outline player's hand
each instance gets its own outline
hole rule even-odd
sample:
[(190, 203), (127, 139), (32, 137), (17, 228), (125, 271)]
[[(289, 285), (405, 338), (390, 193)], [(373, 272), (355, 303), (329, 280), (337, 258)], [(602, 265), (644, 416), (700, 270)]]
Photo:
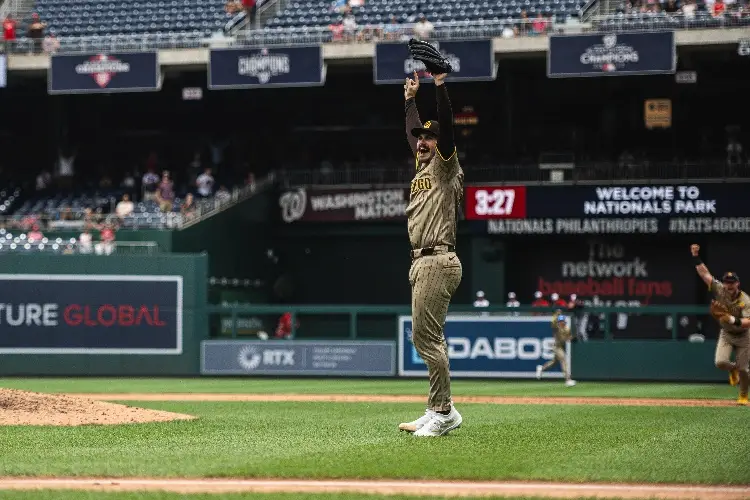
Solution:
[(404, 88), (404, 94), (405, 100), (415, 97), (419, 88), (420, 83), (419, 82), (419, 78), (417, 73), (415, 70), (414, 75), (414, 79), (407, 77), (405, 81)]
[(692, 256), (694, 257), (698, 257), (699, 255), (700, 246), (697, 244), (692, 244), (690, 248)]
[(432, 75), (434, 82), (436, 86), (440, 86), (444, 84), (444, 81), (447, 76), (446, 72), (443, 74), (434, 74)]

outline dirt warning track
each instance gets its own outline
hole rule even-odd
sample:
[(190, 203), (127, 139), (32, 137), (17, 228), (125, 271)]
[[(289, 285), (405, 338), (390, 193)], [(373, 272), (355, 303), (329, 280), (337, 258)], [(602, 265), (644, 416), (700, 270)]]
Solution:
[[(356, 395), (334, 394), (267, 394), (175, 393), (125, 393), (121, 394), (68, 394), (74, 396), (103, 401), (193, 401), (216, 402), (300, 402), (389, 403), (424, 403), (425, 395)], [(735, 400), (701, 399), (664, 399), (632, 398), (578, 397), (520, 397), (498, 396), (456, 396), (453, 400), (457, 403), (511, 404), (527, 405), (531, 404), (552, 405), (602, 405), (625, 406), (666, 406), (697, 407), (721, 407), (736, 406)]]
[(297, 493), (352, 493), (394, 495), (423, 495), (427, 492), (434, 496), (528, 496), (555, 498), (572, 498), (583, 497), (640, 499), (651, 498), (668, 499), (737, 500), (750, 498), (750, 487), (716, 486), (621, 484), (584, 484), (529, 482), (469, 482), (386, 480), (380, 481), (350, 480), (268, 480), (214, 479), (136, 479), (92, 478), (88, 479), (0, 478), (0, 489), (26, 490), (53, 489), (101, 491), (166, 491), (180, 493), (280, 492)]

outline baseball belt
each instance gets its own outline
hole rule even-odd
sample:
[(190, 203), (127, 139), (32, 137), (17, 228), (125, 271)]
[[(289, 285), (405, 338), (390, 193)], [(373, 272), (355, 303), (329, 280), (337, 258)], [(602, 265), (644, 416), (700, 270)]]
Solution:
[(412, 259), (416, 259), (423, 256), (427, 256), (442, 253), (446, 253), (455, 252), (455, 247), (447, 245), (438, 245), (440, 246), (429, 247), (418, 249), (411, 250), (410, 254)]

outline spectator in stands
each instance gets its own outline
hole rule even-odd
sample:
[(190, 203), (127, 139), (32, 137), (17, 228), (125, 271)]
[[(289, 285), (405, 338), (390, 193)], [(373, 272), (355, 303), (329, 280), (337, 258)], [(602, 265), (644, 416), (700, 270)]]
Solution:
[(399, 38), (400, 26), (397, 19), (395, 15), (391, 14), (388, 21), (385, 26), (383, 31), (385, 40), (395, 40)]
[(143, 176), (142, 180), (143, 200), (148, 201), (156, 199), (156, 192), (159, 182), (159, 177), (154, 171), (154, 167), (149, 167), (147, 172)]
[(215, 181), (212, 175), (212, 168), (206, 168), (203, 173), (196, 180), (196, 185), (198, 194), (203, 198), (208, 198), (213, 194), (213, 190)]
[(245, 182), (246, 186), (248, 186), (253, 190), (254, 190), (256, 185), (256, 181), (255, 174), (252, 172), (248, 172)]
[(430, 38), (434, 30), (433, 24), (428, 20), (424, 14), (420, 14), (418, 22), (415, 25), (413, 29), (415, 35), (420, 39), (425, 40)]
[(525, 10), (522, 10), (520, 14), (520, 20), (517, 26), (518, 30), (517, 32), (522, 35), (528, 35), (531, 27), (531, 23)]
[(79, 236), (78, 242), (79, 248), (79, 252), (83, 254), (88, 254), (92, 253), (93, 249), (93, 238), (88, 228), (84, 228), (83, 232)]
[(40, 243), (44, 237), (42, 233), (38, 224), (33, 224), (32, 231), (28, 233), (27, 238), (29, 243)]
[(34, 53), (40, 53), (42, 46), (42, 41), (44, 37), (44, 30), (47, 25), (41, 21), (38, 13), (33, 13), (32, 16), (31, 22), (28, 27), (27, 36), (32, 40)]
[(257, 9), (257, 4), (256, 0), (242, 0), (242, 5), (248, 19), (251, 25), (255, 24), (255, 20)]
[(346, 41), (350, 41), (354, 40), (357, 32), (357, 25), (356, 21), (354, 17), (351, 13), (346, 13), (343, 17), (343, 25), (345, 37)]
[(43, 45), (43, 49), (45, 53), (50, 54), (55, 54), (59, 49), (60, 45), (59, 41), (54, 34), (50, 34), (44, 38)]
[(37, 192), (42, 192), (49, 188), (51, 181), (51, 177), (50, 173), (46, 170), (42, 170), (37, 176), (35, 186)]
[(61, 149), (58, 156), (57, 173), (56, 171), (58, 186), (62, 189), (70, 189), (73, 184), (73, 178), (75, 174), (74, 165), (76, 154), (75, 150), (66, 152)]
[(226, 187), (222, 185), (216, 193), (215, 195), (215, 199), (220, 202), (225, 202), (230, 200), (231, 198), (231, 194)]
[(188, 193), (180, 208), (181, 214), (188, 220), (194, 217), (196, 213), (197, 208), (192, 194)]
[(161, 211), (166, 213), (172, 211), (175, 195), (173, 182), (170, 177), (170, 173), (167, 171), (163, 171), (162, 178), (157, 188), (156, 193), (156, 200), (159, 205)]
[(130, 200), (130, 196), (127, 194), (123, 194), (121, 201), (117, 205), (115, 209), (116, 215), (121, 219), (123, 219), (134, 212), (134, 203)]
[(517, 29), (515, 26), (507, 25), (502, 28), (503, 29), (501, 33), (502, 38), (509, 39), (514, 38), (518, 33)]
[[(292, 316), (290, 312), (287, 312), (282, 315), (279, 320), (275, 333), (275, 339), (292, 339)], [(297, 317), (295, 323), (295, 328), (299, 328), (300, 324)]]
[(7, 46), (8, 43), (16, 40), (16, 35), (17, 21), (9, 14), (3, 22), (3, 38)]
[(677, 0), (668, 0), (665, 6), (664, 7), (664, 12), (671, 14), (676, 14), (678, 13), (680, 9), (676, 1)]
[(686, 19), (690, 19), (694, 18), (696, 14), (697, 6), (695, 0), (685, 0), (685, 3), (682, 5), (681, 10), (682, 13)]
[(726, 9), (726, 5), (723, 0), (715, 0), (713, 7), (711, 12), (712, 16), (716, 18), (724, 16)]
[(114, 227), (109, 224), (105, 224), (100, 232), (100, 242), (96, 244), (95, 250), (97, 255), (110, 255), (114, 252), (115, 244), (115, 236)]
[(225, 4), (225, 11), (228, 15), (233, 16), (237, 13), (242, 10), (242, 5), (240, 2), (231, 0)]
[(343, 22), (340, 18), (330, 25), (329, 24), (329, 29), (332, 34), (332, 42), (340, 42), (344, 40), (344, 29)]
[(543, 16), (542, 12), (538, 12), (537, 16), (534, 20), (532, 24), (532, 33), (535, 35), (539, 35), (543, 34), (547, 31), (548, 27), (547, 20)]

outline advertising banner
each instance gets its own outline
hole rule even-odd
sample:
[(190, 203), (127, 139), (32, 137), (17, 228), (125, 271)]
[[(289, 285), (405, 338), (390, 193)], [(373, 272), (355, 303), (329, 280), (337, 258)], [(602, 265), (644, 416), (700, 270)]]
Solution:
[(0, 88), (5, 88), (7, 85), (7, 56), (4, 54), (0, 54)]
[[(451, 377), (521, 378), (535, 378), (537, 365), (543, 364), (553, 358), (554, 339), (551, 327), (552, 316), (492, 316), (470, 315), (449, 315), (446, 320), (444, 332), (448, 346)], [(403, 376), (427, 376), (427, 367), (416, 351), (411, 341), (412, 325), (410, 316), (399, 316), (398, 375)], [(557, 364), (545, 372), (545, 378), (563, 378), (561, 367)], [(570, 345), (566, 349), (568, 363), (570, 366)]]
[(491, 234), (648, 234), (664, 233), (679, 234), (750, 233), (750, 220), (745, 201), (749, 184), (738, 183), (586, 186), (474, 186), (466, 188), (464, 213), (467, 220), (487, 220), (487, 231)]
[(0, 354), (182, 354), (183, 287), (182, 276), (59, 275), (37, 275), (1, 274), (0, 279)]
[[(637, 308), (642, 306), (691, 304), (695, 302), (697, 287), (700, 283), (690, 260), (688, 243), (682, 242), (661, 242), (657, 245), (646, 245), (629, 237), (603, 239), (580, 239), (555, 242), (554, 247), (525, 245), (510, 253), (508, 280), (509, 289), (515, 292), (522, 303), (528, 304), (533, 300), (534, 292), (540, 291), (547, 300), (555, 292), (566, 301), (573, 293), (588, 306)], [(613, 338), (672, 338), (672, 318), (668, 315), (642, 315), (634, 313), (608, 315)], [(592, 339), (602, 339), (605, 315), (582, 314), (577, 325)], [(679, 317), (679, 335), (696, 330), (696, 317)]]
[(137, 53), (106, 53), (63, 55), (52, 55), (48, 75), (48, 93), (53, 94), (100, 93), (158, 91), (161, 87), (161, 75), (156, 52), (141, 52)]
[(381, 189), (349, 189), (345, 188), (319, 189), (311, 190), (300, 188), (284, 192), (279, 199), (282, 220), (288, 224), (296, 221), (309, 222), (336, 222), (366, 220), (370, 221), (381, 220), (396, 220), (405, 219), (405, 211), (409, 201), (409, 188)]
[(676, 69), (676, 50), (674, 32), (649, 32), (567, 35), (550, 35), (547, 55), (548, 77), (580, 77), (660, 74), (673, 74)]
[(321, 45), (311, 46), (283, 47), (248, 49), (211, 49), (210, 56), (208, 78), (208, 87), (213, 90), (222, 89), (243, 89), (261, 87), (289, 87), (322, 86), (325, 81), (325, 69)]
[[(491, 40), (455, 41), (448, 41), (432, 42), (449, 61), (454, 71), (447, 77), (446, 81), (490, 81), (496, 78), (497, 65), (494, 60)], [(407, 76), (412, 76), (415, 70), (421, 77), (428, 78), (424, 64), (411, 58), (407, 43), (377, 43), (373, 63), (373, 69), (375, 84), (402, 84)]]
[(208, 340), (201, 343), (201, 373), (205, 375), (245, 375), (262, 374), (295, 375), (383, 376), (393, 376), (395, 372), (396, 342), (374, 341), (258, 341)]

